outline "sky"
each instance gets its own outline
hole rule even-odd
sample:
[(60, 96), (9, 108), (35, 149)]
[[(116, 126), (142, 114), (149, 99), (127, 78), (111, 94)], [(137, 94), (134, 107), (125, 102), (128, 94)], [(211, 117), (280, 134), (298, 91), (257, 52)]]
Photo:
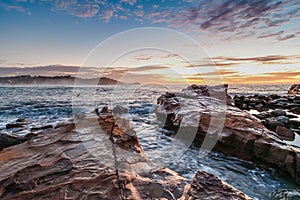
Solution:
[(185, 0), (181, 1), (177, 0), (121, 0), (117, 1), (99, 0), (71, 0), (67, 1), (57, 0), (15, 0), (13, 1), (0, 1), (0, 76), (33, 75), (59, 76), (64, 75), (78, 76), (88, 78), (105, 76), (126, 82), (155, 83), (164, 84), (201, 83), (262, 84), (285, 84), (300, 83), (300, 0)]

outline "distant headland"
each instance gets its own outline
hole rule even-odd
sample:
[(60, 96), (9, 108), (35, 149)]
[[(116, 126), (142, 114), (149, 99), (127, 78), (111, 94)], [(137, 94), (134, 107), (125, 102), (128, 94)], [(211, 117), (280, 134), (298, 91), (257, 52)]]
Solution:
[(73, 77), (69, 75), (63, 76), (39, 76), (21, 75), (23, 76), (2, 77), (0, 77), (0, 85), (60, 85), (64, 86), (71, 85), (110, 85), (123, 84), (128, 85), (139, 84), (138, 82), (134, 83), (128, 83), (120, 82), (116, 80), (110, 78), (104, 77), (88, 79), (80, 78)]

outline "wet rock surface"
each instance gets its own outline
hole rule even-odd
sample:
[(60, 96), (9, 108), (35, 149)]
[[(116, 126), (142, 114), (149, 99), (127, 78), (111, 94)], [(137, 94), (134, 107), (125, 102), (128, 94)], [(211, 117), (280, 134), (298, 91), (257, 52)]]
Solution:
[[(53, 129), (46, 130), (41, 134), (35, 136), (28, 141), (21, 144), (5, 148), (0, 153), (0, 199), (8, 200), (13, 199), (103, 199), (190, 199), (185, 190), (196, 199), (204, 198), (209, 199), (210, 195), (217, 191), (232, 200), (241, 195), (240, 199), (250, 199), (243, 194), (218, 180), (217, 185), (209, 185), (215, 181), (201, 183), (207, 175), (203, 173), (197, 174), (192, 182), (203, 185), (203, 192), (198, 194), (192, 194), (195, 188), (191, 186), (187, 180), (168, 168), (158, 168), (151, 163), (144, 154), (134, 131), (130, 128), (128, 120), (113, 116), (111, 111), (106, 108), (92, 113), (81, 114), (74, 119), (60, 124)], [(210, 180), (213, 180), (214, 176), (210, 174)]]
[[(203, 148), (208, 145), (216, 143), (213, 147), (213, 150), (233, 155), (245, 159), (273, 166), (277, 166), (281, 170), (288, 172), (295, 181), (300, 185), (300, 148), (286, 144), (276, 133), (267, 129), (259, 119), (236, 107), (228, 105), (226, 101), (220, 101), (220, 99), (210, 98), (207, 95), (191, 94), (183, 90), (184, 92), (164, 95), (159, 98), (159, 106), (156, 111), (158, 119), (162, 119), (164, 115), (172, 120), (166, 120), (165, 129), (172, 125), (178, 127), (178, 132), (175, 132), (176, 137), (180, 137), (185, 140), (193, 140), (193, 145)], [(278, 126), (286, 126), (282, 121), (270, 120), (269, 125), (276, 130)], [(171, 102), (178, 102), (172, 106)], [(273, 116), (269, 112), (268, 115)], [(249, 102), (254, 100), (249, 100)]]
[(217, 199), (232, 200), (248, 200), (252, 199), (247, 196), (231, 186), (214, 176), (210, 174), (203, 171), (198, 171), (195, 176), (192, 182), (187, 190), (185, 195), (184, 200), (196, 199), (207, 200)]

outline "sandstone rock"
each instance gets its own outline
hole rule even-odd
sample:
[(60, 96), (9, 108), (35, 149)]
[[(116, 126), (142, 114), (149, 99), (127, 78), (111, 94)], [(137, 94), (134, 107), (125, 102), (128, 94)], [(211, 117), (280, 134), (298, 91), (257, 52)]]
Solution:
[[(110, 110), (107, 108), (78, 116), (72, 121), (60, 124), (54, 129), (47, 130), (42, 134), (38, 135), (31, 140), (13, 147), (6, 148), (0, 152), (0, 199), (6, 200), (15, 199), (35, 200), (42, 199), (97, 199), (101, 200), (124, 199), (140, 200), (145, 199), (187, 199), (185, 192), (191, 187), (187, 180), (168, 168), (158, 167), (149, 161), (139, 143), (135, 132), (130, 128), (128, 120), (114, 116)], [(233, 189), (225, 183), (218, 180), (217, 185), (210, 185), (212, 181), (200, 184), (208, 191), (213, 191), (217, 188), (220, 195), (236, 197), (241, 196), (241, 198), (247, 196)], [(199, 184), (207, 176), (213, 181), (212, 175), (197, 175), (194, 180)], [(208, 199), (211, 193), (198, 195), (193, 193), (194, 198), (199, 199), (203, 198)]]
[[(162, 100), (156, 112), (159, 117), (167, 114), (174, 119), (180, 119), (176, 121), (178, 128), (178, 133), (175, 133), (176, 137), (180, 137), (185, 140), (193, 140), (193, 144), (206, 150), (206, 146), (213, 146), (213, 150), (237, 156), (244, 159), (256, 161), (260, 160), (277, 167), (281, 170), (288, 172), (295, 181), (300, 184), (300, 161), (300, 149), (282, 142), (275, 133), (266, 129), (260, 120), (241, 110), (235, 107), (227, 105), (221, 100), (197, 94), (196, 96), (183, 92), (185, 94), (176, 93), (177, 102), (181, 103), (179, 105), (168, 107), (167, 112), (164, 108), (164, 102), (171, 102), (173, 97), (168, 98), (162, 95)], [(267, 121), (275, 132), (277, 126), (286, 126), (281, 122), (274, 119)], [(190, 95), (194, 98), (186, 98)]]
[(185, 196), (182, 200), (198, 199), (205, 200), (211, 200), (215, 199), (226, 200), (250, 200), (252, 199), (231, 186), (225, 183), (221, 180), (214, 176), (203, 171), (198, 171), (195, 176), (190, 186), (187, 190)]
[(284, 127), (280, 126), (279, 125), (276, 129), (276, 132), (279, 137), (284, 140), (293, 141), (295, 138), (295, 133), (292, 131)]
[(288, 91), (288, 94), (300, 94), (300, 84), (293, 84)]

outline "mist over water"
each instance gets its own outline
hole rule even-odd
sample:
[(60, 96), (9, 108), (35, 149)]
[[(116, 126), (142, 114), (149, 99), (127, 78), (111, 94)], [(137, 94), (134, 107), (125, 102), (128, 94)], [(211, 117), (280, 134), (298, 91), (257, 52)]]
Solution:
[[(5, 125), (10, 122), (14, 122), (17, 118), (24, 118), (35, 123), (36, 125), (53, 124), (53, 125), (73, 116), (73, 112), (78, 113), (92, 110), (96, 107), (107, 106), (111, 108), (116, 105), (121, 105), (128, 108), (129, 113), (121, 116), (131, 121), (131, 126), (136, 132), (143, 149), (149, 158), (155, 162), (162, 163), (189, 179), (199, 170), (204, 170), (217, 176), (248, 195), (257, 199), (268, 199), (268, 194), (276, 189), (287, 188), (297, 188), (289, 178), (274, 169), (263, 169), (257, 165), (251, 162), (228, 156), (218, 153), (211, 153), (201, 159), (197, 149), (189, 149), (181, 156), (170, 162), (166, 160), (166, 157), (162, 157), (162, 151), (166, 151), (170, 154), (176, 153), (174, 149), (168, 147), (171, 143), (178, 142), (173, 138), (167, 137), (160, 132), (159, 124), (153, 111), (158, 97), (162, 94), (168, 91), (173, 92), (179, 91), (186, 86), (121, 86), (100, 86), (96, 88), (88, 87), (79, 87), (75, 88), (69, 87), (0, 87), (0, 132), (6, 132)], [(290, 85), (229, 85), (229, 91), (230, 95), (273, 94), (284, 95)]]

